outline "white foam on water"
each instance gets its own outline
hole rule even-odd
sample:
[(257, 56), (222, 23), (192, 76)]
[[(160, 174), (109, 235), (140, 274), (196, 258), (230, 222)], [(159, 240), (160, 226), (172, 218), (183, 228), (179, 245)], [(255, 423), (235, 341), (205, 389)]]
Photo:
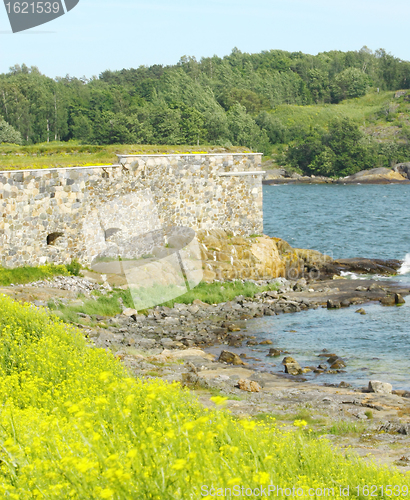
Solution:
[(345, 278), (350, 279), (356, 280), (363, 279), (366, 279), (358, 275), (355, 273), (347, 271), (341, 271), (341, 274), (339, 274), (343, 277), (347, 277)]
[(349, 272), (341, 271), (340, 275), (343, 277), (348, 277), (352, 279), (357, 279), (357, 275), (355, 273)]
[(410, 274), (410, 253), (407, 253), (405, 257), (402, 265), (398, 271), (398, 274)]

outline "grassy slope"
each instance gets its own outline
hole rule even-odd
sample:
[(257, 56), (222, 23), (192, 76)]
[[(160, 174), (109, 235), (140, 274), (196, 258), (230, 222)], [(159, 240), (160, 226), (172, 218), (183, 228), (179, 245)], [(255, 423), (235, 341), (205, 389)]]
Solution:
[(395, 100), (395, 104), (403, 103), (403, 98), (398, 99), (394, 99), (394, 92), (386, 92), (374, 93), (372, 92), (361, 98), (350, 99), (337, 104), (322, 104), (305, 106), (287, 105), (280, 105), (271, 113), (289, 127), (299, 124), (326, 127), (329, 121), (336, 117), (348, 117), (363, 125), (365, 121), (367, 124), (385, 124), (388, 128), (391, 124), (377, 115)]
[[(410, 102), (403, 97), (395, 98), (395, 92), (387, 91), (378, 93), (373, 91), (360, 98), (346, 100), (338, 104), (323, 104), (303, 106), (291, 105), (279, 105), (271, 113), (280, 120), (287, 127), (302, 126), (306, 128), (318, 126), (326, 129), (329, 122), (336, 117), (347, 117), (358, 123), (365, 134), (372, 136), (379, 142), (408, 142), (404, 133), (410, 129)], [(287, 145), (276, 144), (273, 149), (272, 156), (263, 156), (263, 161), (271, 160), (272, 164), (267, 168), (276, 168), (277, 155), (282, 152)]]
[[(215, 498), (215, 489), (205, 497), (203, 486), (221, 488), (237, 485), (252, 488), (271, 485), (301, 488), (298, 498), (319, 498), (308, 494), (310, 488), (334, 488), (334, 498), (339, 498), (339, 486), (349, 487), (353, 496), (357, 485), (397, 485), (400, 489), (408, 484), (408, 477), (395, 470), (368, 465), (355, 457), (347, 458), (331, 449), (327, 441), (314, 439), (307, 429), (285, 432), (271, 422), (260, 422), (244, 419), (238, 422), (226, 412), (205, 410), (186, 390), (181, 390), (177, 384), (136, 380), (128, 376), (118, 361), (101, 349), (90, 349), (79, 332), (50, 319), (44, 311), (36, 311), (28, 305), (22, 306), (0, 295), (0, 399), (2, 406), (0, 417), (0, 497), (17, 500), (36, 499), (159, 499)], [(303, 428), (307, 422), (297, 421), (295, 426)], [(224, 398), (214, 397), (214, 403), (221, 403)]]
[(226, 148), (215, 146), (193, 146), (179, 145), (175, 146), (137, 145), (113, 145), (103, 146), (81, 145), (77, 143), (52, 142), (26, 146), (20, 146), (4, 144), (0, 145), (0, 170), (38, 169), (47, 168), (104, 165), (117, 163), (117, 154), (159, 154), (211, 152), (219, 153), (226, 152), (244, 152), (249, 150), (243, 147), (236, 147)]

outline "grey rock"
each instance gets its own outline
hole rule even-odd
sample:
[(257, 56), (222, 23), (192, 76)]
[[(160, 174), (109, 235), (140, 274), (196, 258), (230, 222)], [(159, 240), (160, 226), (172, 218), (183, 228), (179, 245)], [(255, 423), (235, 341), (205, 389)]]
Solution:
[(276, 357), (280, 355), (282, 351), (279, 349), (274, 348), (270, 348), (269, 350), (268, 357)]
[(224, 350), (223, 350), (220, 355), (218, 359), (219, 362), (224, 362), (229, 364), (238, 365), (246, 365), (238, 355), (228, 351)]
[(392, 385), (389, 383), (387, 383), (375, 380), (371, 380), (373, 381), (369, 381), (368, 390), (371, 392), (382, 394), (391, 394), (392, 392)]
[(397, 172), (404, 177), (410, 180), (410, 162), (405, 162), (407, 163), (402, 163), (396, 164), (393, 168), (394, 171)]
[(161, 344), (165, 347), (171, 347), (175, 345), (175, 341), (170, 338), (162, 338), (160, 341)]
[(153, 339), (147, 338), (139, 338), (136, 343), (141, 347), (144, 348), (148, 349), (154, 347), (156, 343), (157, 342)]
[(258, 383), (261, 388), (265, 387), (266, 383), (265, 381), (265, 377), (260, 373), (256, 372), (248, 379), (250, 380)]
[(340, 302), (336, 300), (328, 299), (327, 302), (327, 308), (329, 309), (333, 309), (340, 308)]
[(298, 362), (293, 362), (295, 363), (287, 363), (283, 366), (285, 366), (285, 373), (287, 373), (294, 376), (299, 375), (303, 373), (303, 371), (301, 367)]
[(346, 366), (345, 362), (341, 359), (339, 358), (331, 364), (330, 369), (333, 370), (338, 370), (346, 367)]
[(385, 297), (384, 296), (381, 300), (380, 298), (380, 303), (383, 305), (388, 306), (392, 306), (396, 304), (395, 297), (394, 295), (389, 295)]

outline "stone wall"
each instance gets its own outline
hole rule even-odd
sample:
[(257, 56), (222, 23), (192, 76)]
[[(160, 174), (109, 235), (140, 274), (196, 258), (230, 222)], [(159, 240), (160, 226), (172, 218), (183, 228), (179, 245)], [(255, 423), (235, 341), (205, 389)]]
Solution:
[[(157, 231), (166, 226), (183, 226), (198, 230), (223, 229), (235, 235), (262, 234), (262, 187), (261, 154), (234, 154), (144, 155), (118, 156), (119, 164), (107, 166), (11, 171), (0, 171), (0, 264), (9, 268), (24, 265), (38, 265), (46, 262), (65, 263), (75, 258), (89, 265), (97, 254), (113, 255), (109, 248), (117, 246), (115, 233), (130, 242), (142, 239), (143, 235)], [(150, 239), (144, 238), (144, 251), (149, 253)]]

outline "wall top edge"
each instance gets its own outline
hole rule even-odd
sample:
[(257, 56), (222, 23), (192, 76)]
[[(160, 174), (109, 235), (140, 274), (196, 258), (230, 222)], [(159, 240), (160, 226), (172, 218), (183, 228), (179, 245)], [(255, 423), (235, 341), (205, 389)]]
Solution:
[[(181, 154), (152, 154), (130, 155), (125, 155), (117, 154), (118, 159), (123, 158), (128, 158), (133, 157), (137, 158), (150, 157), (170, 157), (193, 156), (195, 157), (208, 156), (262, 156), (264, 153), (207, 153), (201, 154), (191, 153)], [(51, 171), (74, 170), (81, 169), (104, 168), (121, 167), (121, 164), (112, 164), (108, 165), (99, 165), (64, 167), (40, 168), (35, 169), (1, 170), (0, 166), (0, 173), (4, 174), (7, 173), (35, 172), (46, 171)]]
[(219, 172), (218, 175), (221, 176), (236, 176), (255, 175), (263, 175), (267, 172), (265, 171), (239, 171), (223, 172)]
[(176, 154), (139, 154), (133, 155), (121, 154), (117, 154), (117, 158), (140, 157), (170, 157), (191, 156), (199, 157), (202, 156), (246, 156), (259, 155), (263, 155), (263, 153), (178, 153)]
[(100, 165), (88, 166), (66, 167), (43, 168), (35, 169), (31, 169), (9, 170), (0, 170), (0, 174), (12, 173), (31, 172), (54, 171), (69, 170), (86, 169), (101, 168), (122, 167), (122, 165), (120, 164), (111, 164), (109, 165)]

